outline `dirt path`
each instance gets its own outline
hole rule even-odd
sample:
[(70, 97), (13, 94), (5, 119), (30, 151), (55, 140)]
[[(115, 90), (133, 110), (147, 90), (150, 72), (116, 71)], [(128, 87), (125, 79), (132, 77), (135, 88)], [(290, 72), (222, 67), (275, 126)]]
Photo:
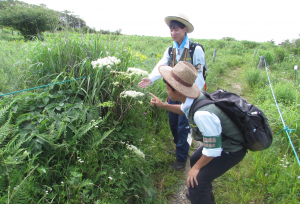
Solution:
[[(222, 82), (219, 87), (220, 88), (225, 89), (231, 92), (233, 92), (243, 97), (243, 92), (241, 80), (242, 80), (240, 76), (241, 72), (241, 68), (237, 68), (237, 69), (230, 71), (230, 76), (226, 75), (222, 76), (220, 76), (219, 81)], [(185, 195), (188, 190), (185, 179), (182, 179), (179, 183), (177, 189), (176, 188), (176, 193), (170, 201), (169, 204), (190, 204), (190, 202), (186, 197)], [(193, 140), (191, 149), (188, 155), (192, 155), (194, 151), (198, 149), (202, 144), (200, 142)], [(186, 178), (189, 171), (191, 169), (190, 166), (189, 157), (186, 166), (186, 167), (183, 172), (185, 176), (184, 178)]]

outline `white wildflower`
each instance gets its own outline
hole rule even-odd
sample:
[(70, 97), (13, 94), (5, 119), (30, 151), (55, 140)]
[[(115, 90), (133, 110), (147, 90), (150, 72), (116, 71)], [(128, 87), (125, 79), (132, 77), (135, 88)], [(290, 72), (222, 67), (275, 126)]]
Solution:
[(115, 86), (119, 85), (119, 82), (113, 82), (112, 84)]
[(149, 75), (148, 72), (137, 68), (135, 68), (131, 67), (127, 69), (127, 72), (129, 72), (135, 75), (144, 76), (148, 76)]
[(120, 64), (121, 62), (122, 61), (113, 56), (108, 56), (108, 57), (97, 59), (99, 60), (93, 61), (91, 62), (92, 66), (94, 69), (97, 68), (102, 68), (106, 66), (107, 68), (111, 68), (111, 66)]
[(108, 179), (113, 180), (113, 178), (109, 176)]
[(144, 94), (140, 92), (132, 91), (123, 91), (121, 94), (122, 97), (127, 98), (125, 97), (130, 97), (135, 98), (140, 96), (144, 96)]
[(130, 145), (126, 144), (127, 145), (127, 149), (131, 150), (132, 151), (137, 155), (143, 158), (145, 158), (145, 157), (144, 153), (135, 146), (134, 145)]

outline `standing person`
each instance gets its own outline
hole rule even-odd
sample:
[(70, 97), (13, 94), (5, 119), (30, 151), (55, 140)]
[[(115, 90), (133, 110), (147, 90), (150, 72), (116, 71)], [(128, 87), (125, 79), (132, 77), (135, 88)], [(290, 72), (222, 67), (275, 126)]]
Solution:
[[(203, 75), (203, 70), (205, 63), (205, 57), (203, 49), (198, 45), (190, 41), (187, 34), (193, 32), (194, 28), (185, 15), (180, 14), (177, 16), (167, 16), (165, 19), (166, 24), (170, 27), (170, 33), (173, 40), (173, 46), (167, 48), (162, 59), (157, 64), (148, 78), (144, 78), (137, 84), (141, 88), (145, 88), (161, 77), (161, 76), (157, 68), (162, 65), (168, 65), (173, 67), (180, 61), (185, 61), (189, 62), (194, 65), (194, 69), (197, 70), (197, 74), (196, 83), (200, 91), (205, 86), (205, 81)], [(170, 127), (176, 146), (176, 151), (169, 151), (170, 154), (176, 153), (176, 161), (169, 166), (175, 170), (179, 170), (185, 167), (188, 155), (189, 149), (189, 145), (187, 141), (188, 133), (190, 132), (190, 128), (187, 120), (184, 116), (173, 113), (169, 111), (168, 114)], [(168, 104), (181, 104), (181, 101), (174, 101), (168, 97)]]
[[(247, 150), (240, 144), (245, 142), (239, 129), (229, 118), (223, 111), (213, 104), (206, 105), (200, 108), (193, 114), (193, 107), (197, 102), (206, 98), (199, 90), (197, 86), (194, 82), (198, 76), (192, 64), (185, 62), (179, 62), (174, 68), (167, 66), (160, 66), (159, 70), (164, 80), (166, 88), (170, 98), (175, 101), (181, 101), (182, 105), (170, 104), (164, 103), (152, 94), (151, 105), (159, 107), (175, 113), (185, 115), (193, 126), (193, 133), (198, 138), (200, 137), (204, 144), (191, 156), (190, 161), (191, 168), (187, 177), (187, 183), (189, 190), (187, 197), (191, 200), (192, 204), (210, 204), (215, 202), (212, 192), (212, 182), (215, 178), (219, 177), (242, 160), (246, 154)], [(241, 143), (234, 142), (230, 139), (222, 138), (221, 133), (229, 137)], [(197, 127), (198, 132), (194, 131), (194, 127)]]

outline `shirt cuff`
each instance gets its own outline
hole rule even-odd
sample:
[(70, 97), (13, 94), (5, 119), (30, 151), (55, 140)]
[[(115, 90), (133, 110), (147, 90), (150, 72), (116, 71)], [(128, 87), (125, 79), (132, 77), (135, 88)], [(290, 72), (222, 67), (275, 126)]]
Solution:
[(216, 157), (221, 156), (222, 148), (208, 149), (207, 149), (204, 147), (202, 151), (202, 154), (208, 157)]

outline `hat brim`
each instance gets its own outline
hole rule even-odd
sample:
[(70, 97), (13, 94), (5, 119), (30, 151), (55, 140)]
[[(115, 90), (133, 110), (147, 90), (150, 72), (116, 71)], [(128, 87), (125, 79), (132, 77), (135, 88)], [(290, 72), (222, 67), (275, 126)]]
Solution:
[(174, 79), (171, 74), (172, 67), (165, 65), (160, 65), (158, 69), (162, 77), (176, 90), (183, 95), (189, 98), (195, 99), (199, 97), (200, 96), (200, 92), (198, 87), (194, 82), (192, 86), (193, 87), (187, 87), (183, 85)]
[(187, 33), (189, 33), (193, 32), (194, 28), (192, 24), (188, 21), (180, 17), (176, 16), (166, 16), (168, 17), (164, 17), (166, 18), (164, 19), (167, 25), (169, 26), (170, 22), (173, 20), (179, 21), (180, 22), (184, 24), (188, 29)]

